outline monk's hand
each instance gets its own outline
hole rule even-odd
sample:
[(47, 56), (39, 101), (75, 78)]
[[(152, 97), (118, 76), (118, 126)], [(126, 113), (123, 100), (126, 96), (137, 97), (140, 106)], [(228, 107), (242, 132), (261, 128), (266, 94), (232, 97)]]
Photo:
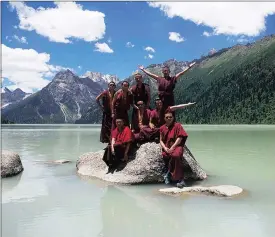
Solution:
[(123, 159), (124, 161), (128, 161), (128, 157), (127, 152), (125, 155), (124, 153), (124, 158)]
[(172, 147), (168, 149), (167, 153), (170, 154), (176, 149), (172, 146)]
[(115, 154), (114, 147), (112, 145), (111, 150), (111, 152), (114, 156)]
[(144, 66), (140, 65), (139, 64), (139, 69), (142, 70), (144, 70)]
[(149, 125), (151, 129), (154, 129), (155, 128), (154, 124), (150, 123)]
[(190, 64), (189, 67), (190, 68), (196, 64), (196, 62), (194, 62)]
[(196, 104), (196, 102), (190, 102), (187, 104), (191, 105)]
[(114, 118), (114, 113), (112, 113), (111, 117)]

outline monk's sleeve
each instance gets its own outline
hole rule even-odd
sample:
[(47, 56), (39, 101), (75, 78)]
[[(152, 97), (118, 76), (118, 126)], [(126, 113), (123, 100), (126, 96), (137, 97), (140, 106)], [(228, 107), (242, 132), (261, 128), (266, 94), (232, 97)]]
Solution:
[(117, 128), (115, 129), (111, 132), (111, 136), (112, 140), (114, 137), (116, 140), (117, 134)]
[(133, 136), (132, 132), (129, 127), (125, 127), (124, 131), (123, 142), (123, 143), (127, 143), (132, 141)]
[(175, 136), (176, 138), (181, 137), (182, 139), (181, 146), (184, 146), (186, 141), (188, 137), (188, 135), (184, 129), (183, 128), (181, 124), (178, 123), (174, 125), (176, 126), (175, 129)]

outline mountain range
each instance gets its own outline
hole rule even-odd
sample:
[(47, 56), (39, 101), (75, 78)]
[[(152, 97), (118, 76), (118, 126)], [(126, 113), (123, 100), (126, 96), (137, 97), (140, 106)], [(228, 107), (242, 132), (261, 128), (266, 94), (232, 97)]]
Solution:
[[(177, 120), (183, 123), (238, 124), (275, 123), (275, 36), (271, 35), (263, 38), (253, 43), (245, 45), (238, 45), (217, 51), (211, 51), (208, 56), (203, 56), (199, 59), (195, 59), (196, 65), (179, 79), (175, 91), (176, 104), (191, 102), (198, 102), (195, 106), (177, 112)], [(107, 88), (107, 84), (111, 79), (119, 84), (119, 79), (112, 75), (104, 75), (94, 72), (88, 72), (82, 76), (78, 76), (68, 70), (57, 73), (51, 82), (41, 90), (27, 97), (2, 108), (2, 115), (7, 119), (16, 123), (101, 123), (101, 112), (95, 101), (95, 97), (103, 90)], [(146, 69), (161, 76), (161, 69), (163, 65), (170, 66), (171, 76), (183, 70), (190, 62), (171, 59), (159, 64), (151, 64)], [(157, 85), (155, 81), (143, 74), (145, 82), (151, 86), (152, 100), (157, 96)], [(133, 75), (126, 78), (132, 85), (134, 82)]]

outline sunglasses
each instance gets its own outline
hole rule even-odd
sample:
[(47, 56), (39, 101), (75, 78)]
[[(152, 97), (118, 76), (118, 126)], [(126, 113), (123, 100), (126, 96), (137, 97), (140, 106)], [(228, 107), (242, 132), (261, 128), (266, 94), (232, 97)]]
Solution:
[(172, 116), (166, 116), (165, 118), (167, 119), (172, 118), (174, 117)]
[(112, 86), (115, 87), (115, 84), (111, 84), (108, 86)]
[(139, 107), (143, 106), (143, 104), (137, 104), (138, 108)]

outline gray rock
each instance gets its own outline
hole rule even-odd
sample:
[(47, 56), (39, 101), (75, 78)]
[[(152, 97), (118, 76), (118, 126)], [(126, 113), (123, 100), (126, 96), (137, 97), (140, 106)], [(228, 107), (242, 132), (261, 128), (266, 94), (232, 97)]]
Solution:
[(11, 152), (13, 151), (2, 150), (1, 169), (1, 177), (7, 177), (14, 176), (18, 174), (24, 170), (20, 157), (17, 153)]
[[(159, 144), (153, 143), (146, 143), (141, 146), (137, 151), (133, 158), (127, 164), (122, 170), (111, 173), (107, 173), (108, 168), (102, 159), (104, 151), (86, 153), (81, 156), (76, 163), (77, 173), (81, 175), (93, 177), (101, 179), (108, 182), (124, 184), (156, 183), (164, 183), (163, 174), (164, 163), (161, 154), (161, 149)], [(203, 171), (187, 147), (186, 147), (184, 155), (184, 161), (185, 179), (202, 180), (207, 177), (206, 173)]]
[(215, 196), (230, 197), (235, 196), (242, 193), (243, 191), (243, 189), (239, 187), (230, 185), (218, 185), (220, 186), (204, 187), (201, 186), (185, 187), (181, 189), (176, 187), (170, 188), (160, 189), (159, 191), (162, 193), (174, 195), (182, 194), (187, 192), (190, 193), (199, 193), (211, 195)]

